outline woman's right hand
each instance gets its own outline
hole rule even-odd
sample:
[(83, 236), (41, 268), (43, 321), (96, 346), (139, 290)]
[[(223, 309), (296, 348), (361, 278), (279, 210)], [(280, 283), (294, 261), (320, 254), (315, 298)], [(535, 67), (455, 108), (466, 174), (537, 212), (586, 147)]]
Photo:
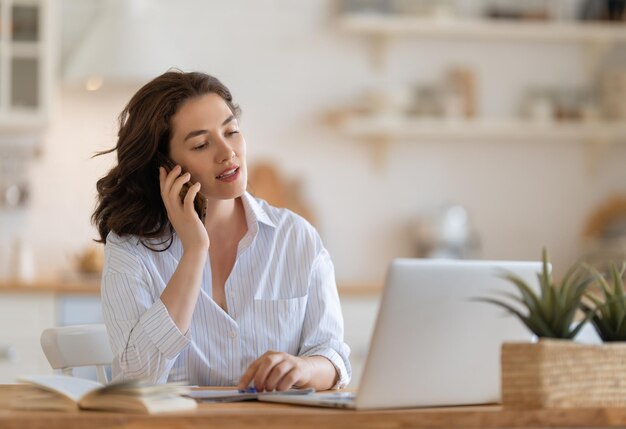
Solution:
[(186, 173), (180, 176), (182, 169), (178, 164), (168, 174), (163, 167), (159, 167), (160, 192), (166, 209), (168, 218), (177, 234), (181, 240), (184, 251), (195, 250), (201, 250), (208, 251), (210, 242), (206, 228), (195, 211), (193, 202), (196, 195), (200, 189), (199, 181), (190, 187), (182, 203), (179, 195), (184, 184), (190, 181), (190, 173)]

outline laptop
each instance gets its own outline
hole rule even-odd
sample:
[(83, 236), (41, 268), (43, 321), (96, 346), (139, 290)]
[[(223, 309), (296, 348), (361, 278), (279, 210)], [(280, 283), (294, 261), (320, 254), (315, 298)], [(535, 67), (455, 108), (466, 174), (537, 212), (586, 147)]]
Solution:
[(493, 304), (475, 301), (478, 297), (493, 297), (497, 291), (516, 292), (514, 285), (498, 276), (506, 271), (514, 273), (529, 283), (535, 290), (539, 289), (537, 274), (541, 269), (541, 262), (473, 261), (413, 259), (395, 259), (389, 267), (374, 330), (360, 383), (356, 392), (323, 392), (305, 395), (285, 395), (275, 394), (258, 398), (264, 401), (355, 409), (384, 409), (414, 407), (463, 405), (496, 403), (501, 401), (500, 378), (500, 347), (503, 341), (529, 341), (533, 336), (519, 320)]

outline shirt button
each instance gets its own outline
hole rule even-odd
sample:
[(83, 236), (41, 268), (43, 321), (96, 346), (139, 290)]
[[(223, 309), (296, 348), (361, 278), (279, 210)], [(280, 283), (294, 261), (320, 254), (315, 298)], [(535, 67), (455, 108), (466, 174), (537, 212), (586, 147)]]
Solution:
[(234, 331), (230, 331), (229, 333), (229, 337), (234, 339), (235, 338), (237, 337), (237, 333)]

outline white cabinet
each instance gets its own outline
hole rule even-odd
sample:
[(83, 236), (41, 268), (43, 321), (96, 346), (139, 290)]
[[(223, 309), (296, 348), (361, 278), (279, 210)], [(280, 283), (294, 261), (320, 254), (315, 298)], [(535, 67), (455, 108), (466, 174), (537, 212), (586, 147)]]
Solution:
[(53, 78), (53, 66), (52, 62), (54, 50), (52, 10), (56, 0), (0, 0), (0, 131), (28, 131), (40, 129), (46, 125), (50, 107), (50, 97)]
[(54, 326), (56, 321), (55, 298), (53, 294), (35, 293), (31, 294), (21, 293), (17, 294), (3, 293), (0, 297), (0, 383), (14, 383), (17, 377), (30, 374), (48, 374), (52, 371), (41, 349), (39, 340), (42, 330)]

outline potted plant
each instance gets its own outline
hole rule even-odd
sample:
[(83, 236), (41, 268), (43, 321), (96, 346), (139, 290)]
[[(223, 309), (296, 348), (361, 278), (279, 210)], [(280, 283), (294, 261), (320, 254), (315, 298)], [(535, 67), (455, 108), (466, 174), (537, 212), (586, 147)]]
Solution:
[[(521, 295), (505, 294), (508, 298), (517, 302), (526, 311), (518, 309), (510, 302), (491, 298), (482, 300), (501, 306), (518, 317), (540, 339), (534, 343), (503, 343), (501, 353), (501, 376), (503, 403), (506, 407), (528, 408), (547, 407), (556, 408), (626, 406), (626, 344), (616, 344), (612, 346), (579, 344), (572, 340), (587, 321), (596, 319), (598, 324), (619, 319), (624, 324), (626, 309), (622, 284), (614, 272), (612, 278), (614, 288), (610, 287), (602, 275), (583, 264), (575, 264), (566, 274), (559, 285), (554, 282), (550, 272), (547, 255), (544, 248), (542, 272), (538, 274), (540, 290), (538, 295), (521, 279), (508, 274), (503, 276), (516, 286)], [(605, 293), (605, 302), (585, 293), (594, 280), (600, 284)], [(585, 316), (582, 320), (574, 323), (575, 315), (580, 308)], [(582, 300), (586, 297), (596, 305), (594, 309)]]
[(602, 301), (592, 294), (587, 294), (587, 298), (595, 305), (593, 307), (583, 302), (581, 305), (582, 310), (590, 317), (591, 322), (602, 341), (606, 343), (611, 342), (622, 342), (626, 341), (626, 294), (624, 290), (624, 282), (623, 277), (626, 270), (626, 262), (619, 270), (616, 264), (611, 264), (609, 270), (608, 279), (593, 267), (588, 267), (601, 291), (604, 301)]
[(583, 320), (576, 325), (573, 325), (574, 318), (579, 307), (589, 282), (579, 264), (574, 265), (565, 276), (559, 286), (553, 280), (545, 248), (542, 253), (542, 270), (538, 275), (540, 289), (538, 294), (523, 279), (512, 273), (506, 273), (501, 276), (515, 285), (522, 296), (505, 293), (503, 295), (516, 302), (528, 311), (526, 315), (512, 304), (502, 300), (491, 298), (482, 298), (481, 301), (489, 302), (502, 307), (519, 318), (531, 332), (539, 338), (570, 339), (575, 337), (587, 320)]

